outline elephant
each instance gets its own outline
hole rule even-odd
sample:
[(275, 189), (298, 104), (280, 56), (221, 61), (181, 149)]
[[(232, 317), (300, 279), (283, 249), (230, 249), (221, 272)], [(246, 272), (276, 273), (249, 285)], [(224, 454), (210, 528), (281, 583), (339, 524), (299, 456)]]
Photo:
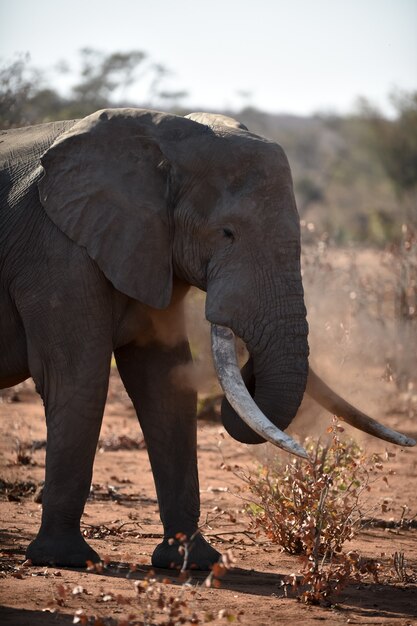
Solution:
[[(199, 490), (196, 449), (196, 392), (187, 385), (177, 386), (173, 372), (192, 361), (184, 320), (184, 299), (191, 285), (206, 292), (206, 318), (211, 324), (214, 363), (223, 389), (222, 420), (230, 436), (249, 445), (269, 441), (295, 454), (306, 456), (304, 448), (284, 432), (294, 417), (306, 390), (327, 408), (363, 430), (399, 445), (414, 445), (416, 441), (379, 424), (339, 397), (308, 366), (308, 328), (300, 266), (300, 229), (289, 163), (279, 144), (251, 133), (243, 124), (225, 116), (202, 113), (183, 116), (143, 109), (104, 109), (79, 120), (52, 122), (0, 133), (1, 188), (0, 237), (0, 389), (32, 377), (45, 406), (47, 444), (41, 527), (25, 553), (33, 564), (81, 567), (100, 558), (81, 536), (80, 521), (91, 484), (93, 463), (106, 399), (112, 356), (135, 409), (145, 438), (157, 493), (164, 538), (151, 555), (153, 567), (181, 567), (182, 557), (178, 548), (179, 532), (190, 538), (190, 560), (195, 568), (208, 569), (221, 557), (199, 532)], [(241, 372), (237, 366), (235, 336), (244, 342), (250, 355)]]

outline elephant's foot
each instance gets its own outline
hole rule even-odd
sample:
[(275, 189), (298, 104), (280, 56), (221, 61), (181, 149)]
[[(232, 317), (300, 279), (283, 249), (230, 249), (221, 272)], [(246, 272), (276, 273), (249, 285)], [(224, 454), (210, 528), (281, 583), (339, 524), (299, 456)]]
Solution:
[(100, 557), (88, 544), (79, 532), (74, 532), (63, 535), (38, 535), (33, 542), (31, 542), (26, 551), (26, 558), (31, 560), (34, 565), (77, 567), (86, 567), (88, 561), (95, 563), (100, 562)]
[(181, 569), (184, 563), (184, 557), (187, 557), (186, 569), (203, 570), (210, 570), (214, 564), (220, 560), (221, 554), (211, 546), (207, 542), (199, 532), (196, 536), (189, 541), (188, 545), (175, 540), (166, 539), (160, 544), (155, 549), (152, 556), (152, 566), (157, 568), (172, 569)]

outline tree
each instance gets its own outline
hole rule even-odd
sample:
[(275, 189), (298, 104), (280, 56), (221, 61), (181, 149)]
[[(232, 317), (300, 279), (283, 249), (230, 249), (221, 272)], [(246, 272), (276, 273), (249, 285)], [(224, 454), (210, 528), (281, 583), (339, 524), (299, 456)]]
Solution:
[(391, 181), (399, 197), (403, 197), (408, 192), (417, 191), (417, 92), (396, 92), (391, 95), (391, 101), (396, 111), (397, 115), (394, 120), (387, 119), (375, 108), (366, 101), (362, 101), (362, 113), (369, 123), (372, 131), (371, 140), (371, 147), (379, 160), (387, 176)]
[[(83, 117), (101, 108), (119, 106), (151, 106), (163, 101), (165, 108), (178, 107), (180, 99), (187, 94), (182, 90), (170, 91), (162, 87), (169, 72), (163, 65), (150, 62), (145, 52), (137, 50), (107, 54), (91, 48), (85, 48), (80, 51), (81, 69), (76, 81), (70, 90), (69, 95), (64, 96), (47, 84), (43, 74), (29, 66), (29, 56), (25, 55), (5, 66), (0, 71), (0, 128), (8, 128), (49, 121)], [(141, 103), (128, 102), (128, 91), (131, 86), (139, 81), (142, 88)]]
[(137, 70), (146, 58), (146, 53), (136, 50), (124, 53), (118, 52), (107, 55), (97, 50), (85, 48), (80, 51), (81, 61), (81, 79), (72, 89), (71, 99), (73, 108), (78, 109), (76, 117), (82, 116), (109, 105), (114, 97), (114, 93), (119, 91), (119, 99), (125, 99), (126, 90), (137, 78)]
[(33, 121), (29, 115), (30, 103), (37, 94), (39, 89), (38, 85), (42, 82), (42, 77), (40, 72), (32, 69), (28, 66), (29, 60), (29, 55), (22, 55), (10, 63), (0, 68), (0, 124), (2, 128), (8, 128), (21, 125), (29, 124)]

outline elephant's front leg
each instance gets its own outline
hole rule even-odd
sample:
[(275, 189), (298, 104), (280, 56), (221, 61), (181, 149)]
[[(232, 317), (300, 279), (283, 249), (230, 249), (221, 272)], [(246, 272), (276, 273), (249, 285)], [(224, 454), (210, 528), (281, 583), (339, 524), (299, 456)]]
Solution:
[(166, 346), (156, 341), (144, 347), (139, 347), (132, 344), (116, 350), (117, 365), (126, 388), (135, 406), (145, 438), (154, 477), (162, 522), (164, 529), (164, 540), (155, 550), (152, 559), (153, 566), (162, 568), (177, 567), (182, 564), (183, 557), (178, 550), (178, 541), (171, 541), (180, 533), (191, 539), (188, 565), (200, 569), (207, 569), (220, 558), (219, 553), (211, 547), (197, 531), (200, 511), (200, 506), (196, 451), (196, 394), (185, 381), (184, 370), (192, 363), (188, 342), (184, 341), (173, 347)]
[(67, 319), (67, 337), (63, 339), (54, 334), (57, 324), (50, 323), (49, 331), (53, 338), (40, 340), (40, 331), (45, 324), (39, 320), (37, 340), (29, 343), (31, 372), (44, 402), (47, 426), (47, 440), (45, 484), (42, 499), (42, 522), (38, 535), (28, 548), (26, 556), (35, 564), (85, 567), (87, 560), (100, 561), (98, 554), (86, 543), (80, 532), (80, 520), (91, 484), (93, 464), (107, 392), (112, 349), (111, 342), (111, 333), (99, 328), (85, 329), (80, 321), (81, 332), (75, 342), (70, 323)]

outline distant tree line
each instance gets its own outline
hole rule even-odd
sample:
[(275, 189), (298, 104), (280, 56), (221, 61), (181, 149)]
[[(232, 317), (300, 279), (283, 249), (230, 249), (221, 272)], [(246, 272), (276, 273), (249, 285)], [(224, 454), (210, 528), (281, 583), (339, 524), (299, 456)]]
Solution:
[[(129, 101), (129, 88), (134, 84), (142, 86), (141, 106), (156, 105), (174, 108), (186, 94), (184, 90), (172, 91), (164, 88), (164, 82), (170, 74), (169, 70), (162, 65), (151, 61), (145, 52), (137, 50), (107, 54), (91, 48), (85, 48), (79, 51), (80, 68), (79, 74), (67, 95), (63, 95), (49, 84), (44, 73), (30, 65), (29, 55), (20, 56), (13, 61), (0, 67), (0, 127), (4, 129), (49, 121), (80, 118), (104, 107), (138, 105)], [(69, 68), (65, 62), (61, 62), (55, 70), (61, 74), (69, 74)]]
[(384, 245), (401, 240), (404, 223), (417, 230), (417, 92), (396, 91), (390, 96), (395, 114), (391, 119), (362, 97), (355, 112), (345, 116), (320, 114), (309, 117), (268, 114), (249, 108), (239, 112), (239, 118), (253, 131), (276, 140), (285, 148), (292, 167), (298, 207), (302, 220), (312, 228), (306, 231), (306, 239), (316, 237), (318, 232), (340, 243), (355, 241)]
[[(389, 119), (367, 100), (361, 99), (356, 111), (346, 116), (320, 114), (309, 117), (265, 113), (249, 106), (239, 111), (222, 111), (237, 117), (254, 132), (278, 141), (288, 153), (293, 173), (296, 196), (302, 222), (309, 226), (305, 231), (306, 240), (313, 233), (340, 243), (355, 241), (383, 245), (400, 240), (404, 222), (417, 228), (417, 92), (397, 92), (391, 95), (395, 116)], [(187, 94), (184, 90), (171, 91), (165, 87), (170, 71), (162, 65), (152, 61), (145, 52), (137, 50), (107, 54), (90, 48), (80, 50), (80, 71), (65, 95), (50, 84), (43, 72), (31, 66), (29, 56), (22, 56), (0, 67), (0, 128), (4, 129), (62, 119), (77, 119), (107, 106), (142, 106), (156, 108), (180, 114), (187, 112), (180, 103)], [(132, 85), (136, 87), (140, 101), (131, 102)], [(69, 73), (66, 64), (60, 63), (60, 73)]]

